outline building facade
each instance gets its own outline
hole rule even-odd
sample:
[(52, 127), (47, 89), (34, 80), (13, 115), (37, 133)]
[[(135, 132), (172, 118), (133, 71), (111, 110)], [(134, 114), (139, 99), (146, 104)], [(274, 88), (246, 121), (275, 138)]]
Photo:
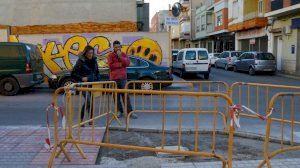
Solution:
[(167, 32), (168, 30), (168, 26), (166, 25), (165, 24), (166, 17), (169, 15), (169, 11), (167, 10), (161, 10), (158, 12), (152, 17), (151, 22), (151, 32)]
[(266, 0), (266, 7), (265, 5), (266, 12), (265, 16), (268, 17), (268, 25), (267, 29), (268, 37), (268, 51), (273, 53), (276, 57), (278, 70), (284, 72), (284, 73), (300, 75), (300, 0)]
[[(121, 0), (123, 1), (115, 0), (85, 0), (87, 1), (80, 0), (76, 1), (68, 0), (62, 0), (58, 1), (52, 0), (44, 0), (38, 3), (34, 0), (22, 1), (10, 1), (0, 0), (0, 32), (6, 32), (7, 35), (42, 34), (73, 33), (85, 33), (108, 32), (137, 32), (137, 0)], [(2, 41), (6, 41), (9, 37), (0, 37)]]
[(268, 42), (267, 32), (265, 28), (267, 25), (267, 18), (263, 16), (265, 12), (264, 8), (266, 4), (264, 0), (229, 0), (229, 25), (228, 27), (229, 31), (235, 33), (235, 49), (243, 51), (260, 51), (267, 52), (268, 50), (267, 44)]
[(138, 31), (148, 32), (150, 31), (149, 24), (149, 3), (145, 3), (144, 0), (138, 0), (137, 3), (137, 27)]
[(196, 8), (195, 23), (195, 47), (202, 47), (207, 48), (209, 52), (221, 52), (225, 50), (234, 50), (235, 44), (234, 37), (234, 33), (228, 31), (228, 0), (204, 0), (200, 2), (200, 6)]

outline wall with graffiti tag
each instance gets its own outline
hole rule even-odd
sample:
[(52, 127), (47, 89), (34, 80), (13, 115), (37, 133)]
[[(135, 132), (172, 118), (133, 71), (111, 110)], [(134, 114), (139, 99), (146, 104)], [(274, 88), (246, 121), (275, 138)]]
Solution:
[(133, 55), (141, 57), (152, 61), (159, 65), (169, 66), (169, 42), (167, 33), (153, 33), (135, 32), (133, 33), (103, 33), (105, 34), (97, 33), (75, 34), (29, 35), (20, 35), (18, 38), (19, 42), (24, 42), (28, 43), (37, 44), (41, 51), (45, 66), (44, 70), (46, 75), (49, 76), (52, 74), (55, 74), (63, 70), (69, 70), (73, 68), (73, 66), (78, 58), (78, 55), (82, 52), (86, 45), (92, 45), (95, 49), (95, 53), (99, 59), (99, 64), (102, 68), (107, 66), (106, 58), (108, 54), (112, 49), (112, 45), (111, 43), (115, 40), (119, 40), (122, 44), (122, 51), (129, 55)]

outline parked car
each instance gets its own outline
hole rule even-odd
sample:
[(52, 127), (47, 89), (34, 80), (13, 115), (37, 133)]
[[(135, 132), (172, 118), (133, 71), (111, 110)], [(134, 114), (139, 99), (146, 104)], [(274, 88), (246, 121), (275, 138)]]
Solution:
[(239, 51), (225, 51), (221, 53), (218, 60), (215, 63), (215, 67), (218, 68), (224, 68), (225, 70), (229, 70), (233, 68), (233, 64), (236, 59), (243, 53)]
[(186, 48), (188, 49), (184, 49), (180, 50), (172, 66), (173, 70), (173, 72), (178, 73), (180, 77), (183, 77), (188, 74), (203, 74), (205, 79), (209, 79), (210, 69), (210, 64), (208, 56), (208, 52), (207, 49), (203, 48)]
[(236, 60), (233, 67), (234, 67), (234, 71), (245, 71), (249, 72), (250, 75), (254, 75), (256, 72), (261, 71), (266, 72), (270, 72), (271, 74), (275, 74), (276, 72), (276, 62), (275, 58), (272, 53), (262, 52), (245, 52)]
[[(139, 57), (133, 56), (129, 56), (130, 61), (130, 65), (127, 69), (127, 71), (128, 81), (133, 80), (167, 80), (172, 81), (173, 79), (171, 71), (169, 67), (165, 67), (157, 65), (151, 61), (143, 59)], [(59, 87), (64, 87), (77, 82), (71, 75), (71, 71), (67, 70), (69, 71), (63, 71), (57, 74), (51, 76), (48, 81), (49, 83), (49, 87), (55, 89)], [(101, 79), (103, 81), (108, 81), (109, 79), (109, 68), (103, 68), (99, 68)], [(149, 90), (156, 89), (157, 85), (154, 85), (150, 83), (142, 83), (139, 87), (145, 90)], [(167, 84), (166, 84), (162, 87), (165, 87), (171, 85), (171, 83)]]
[(179, 49), (172, 49), (172, 58), (176, 57), (178, 55)]
[(217, 59), (218, 61), (220, 54), (221, 53), (209, 53), (209, 58), (211, 66), (214, 66)]
[(0, 93), (4, 95), (11, 96), (16, 95), (20, 89), (31, 87), (43, 83), (44, 81), (42, 74), (43, 72), (43, 62), (40, 51), (35, 45), (23, 43), (0, 42)]

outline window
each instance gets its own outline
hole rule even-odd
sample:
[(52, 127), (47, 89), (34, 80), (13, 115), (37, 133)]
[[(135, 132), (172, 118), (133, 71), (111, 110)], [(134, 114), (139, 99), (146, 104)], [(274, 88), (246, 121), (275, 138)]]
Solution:
[(206, 51), (198, 51), (198, 59), (201, 60), (207, 60), (208, 59), (208, 55)]
[(258, 54), (257, 54), (256, 58), (257, 56), (257, 60), (275, 60), (275, 57), (270, 53), (260, 53)]
[(206, 30), (206, 24), (205, 15), (202, 15), (201, 18), (201, 31), (202, 31)]
[(222, 11), (218, 11), (220, 12), (217, 12), (216, 17), (216, 25), (218, 26), (222, 26), (223, 24), (223, 16)]
[(251, 53), (249, 53), (247, 54), (245, 59), (254, 59), (254, 55)]
[(178, 53), (178, 61), (182, 60), (183, 58), (183, 52), (184, 51)]
[(228, 52), (224, 52), (226, 53), (223, 53), (223, 57), (221, 58), (225, 58), (229, 57), (229, 53)]
[(239, 9), (238, 4), (238, 0), (237, 0), (233, 2), (232, 9), (232, 15), (234, 19), (238, 18)]
[(22, 46), (0, 46), (0, 57), (16, 58), (19, 58), (20, 54), (21, 55), (20, 51), (22, 50), (21, 47)]
[(243, 53), (239, 52), (232, 52), (231, 55), (233, 57), (238, 57)]
[(186, 53), (185, 60), (196, 60), (196, 52), (194, 51), (187, 51)]
[(140, 63), (139, 66), (144, 67), (148, 67), (149, 65), (146, 61), (142, 60), (139, 60)]
[(214, 57), (219, 58), (220, 58), (220, 54), (218, 53), (214, 53)]
[(245, 59), (245, 57), (249, 54), (246, 53), (242, 54), (239, 58), (240, 60)]
[(263, 0), (259, 0), (258, 5), (258, 13), (261, 17), (263, 13)]
[(196, 19), (196, 32), (200, 32), (200, 27), (201, 23), (200, 16), (197, 16)]
[(130, 63), (129, 67), (136, 67), (140, 64), (138, 64), (138, 60), (135, 58), (130, 58)]

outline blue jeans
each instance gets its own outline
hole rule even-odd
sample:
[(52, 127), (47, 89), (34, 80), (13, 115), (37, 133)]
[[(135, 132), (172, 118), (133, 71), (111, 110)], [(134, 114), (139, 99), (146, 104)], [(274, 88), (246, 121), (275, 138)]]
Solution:
[[(125, 105), (125, 94), (121, 93), (117, 95), (117, 100), (118, 110), (120, 113), (124, 113), (124, 109), (121, 102), (121, 96), (123, 101), (124, 107)], [(117, 88), (120, 89), (124, 89), (126, 85), (127, 80), (117, 80), (115, 81), (117, 84)], [(132, 111), (132, 107), (130, 101), (129, 95), (127, 95), (127, 113), (128, 113)]]

